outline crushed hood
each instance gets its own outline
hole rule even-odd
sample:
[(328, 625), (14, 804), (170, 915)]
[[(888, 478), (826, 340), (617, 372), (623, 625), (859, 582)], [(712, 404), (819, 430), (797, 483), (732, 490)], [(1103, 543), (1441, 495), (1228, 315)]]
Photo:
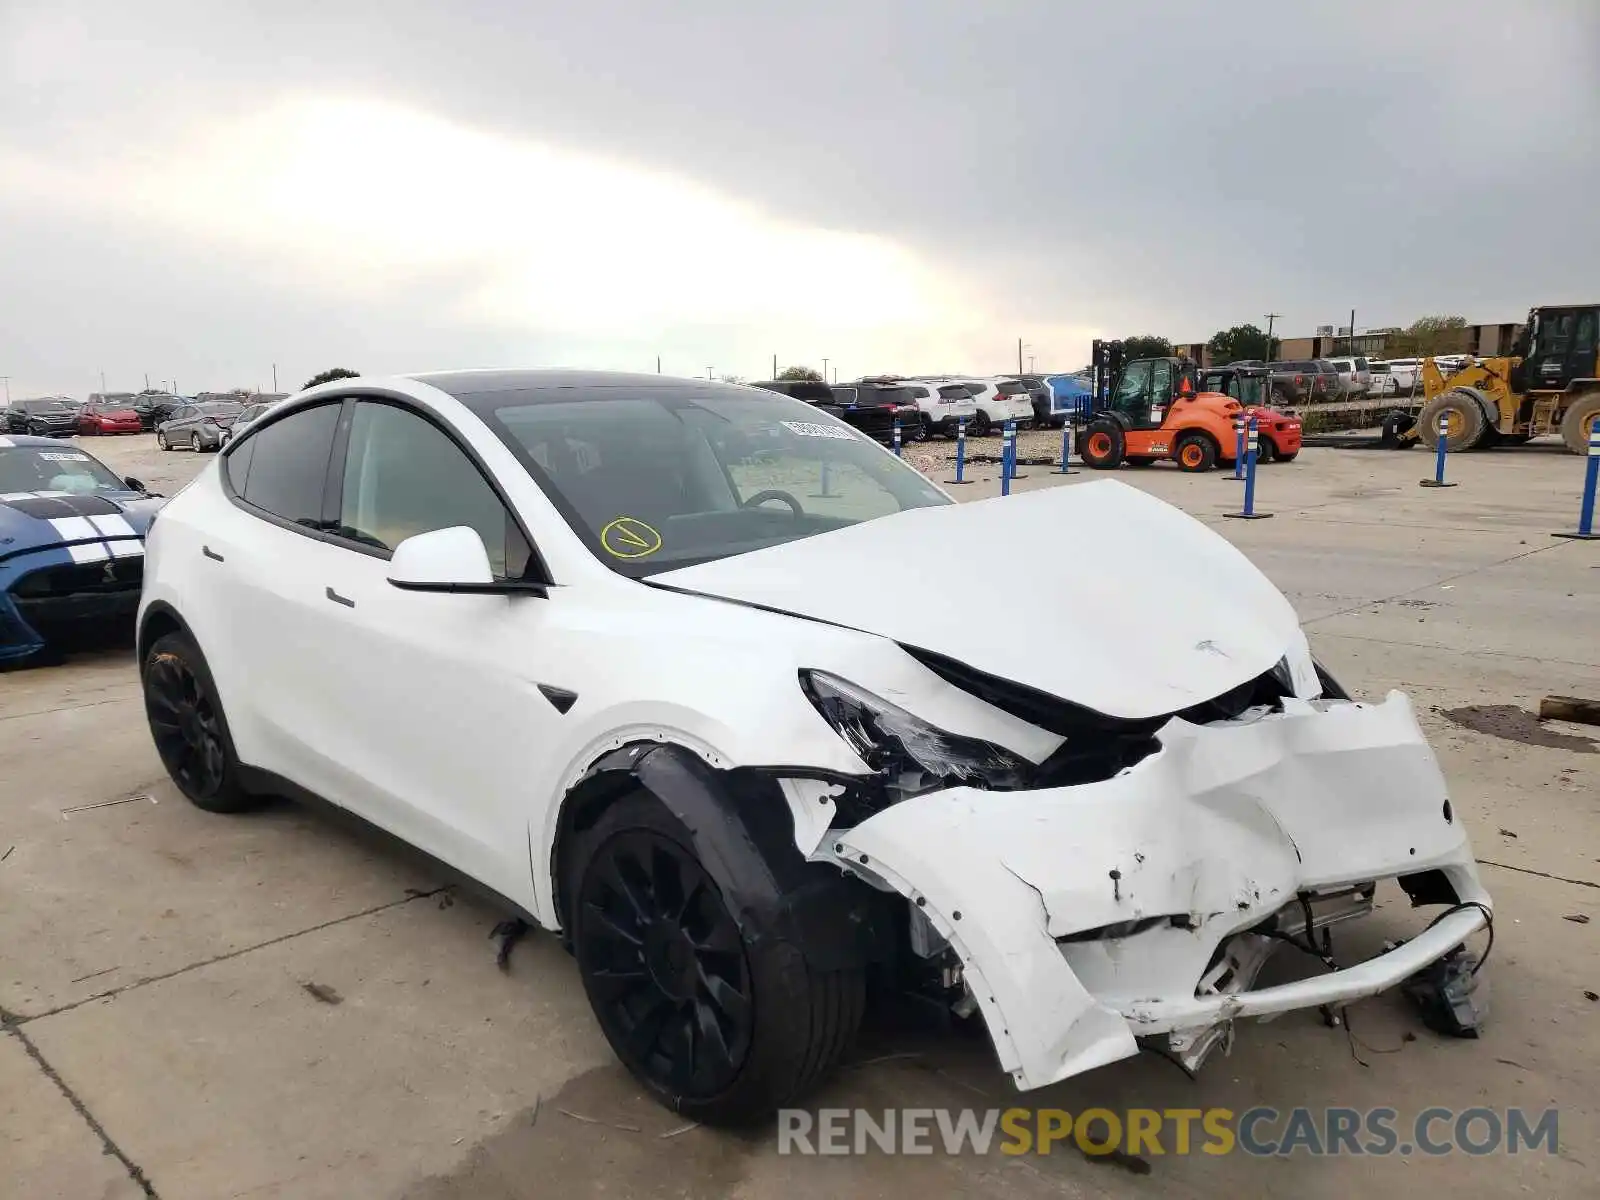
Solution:
[(1164, 715), (1216, 697), (1272, 668), (1297, 643), (1299, 622), (1289, 602), (1246, 557), (1219, 535), (1173, 506), (1112, 479), (1001, 498), (911, 510), (814, 537), (656, 575), (651, 582), (874, 633), (1114, 717), (1143, 718)]

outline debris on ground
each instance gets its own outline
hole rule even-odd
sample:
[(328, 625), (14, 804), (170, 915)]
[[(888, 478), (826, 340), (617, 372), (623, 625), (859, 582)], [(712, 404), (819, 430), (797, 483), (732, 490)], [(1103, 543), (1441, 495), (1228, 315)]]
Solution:
[(10, 857), (16, 848), (14, 844), (7, 849), (3, 855), (0, 855), (0, 862), (3, 862)]
[(1504, 827), (1498, 829), (1499, 835), (1515, 839), (1518, 838), (1518, 834)]
[(1441, 716), (1462, 728), (1527, 745), (1570, 750), (1580, 753), (1600, 753), (1600, 744), (1590, 737), (1557, 733), (1542, 727), (1538, 715), (1514, 705), (1470, 705), (1458, 708), (1439, 710)]
[(502, 971), (508, 971), (511, 953), (516, 944), (525, 937), (532, 927), (519, 917), (500, 921), (490, 932), (490, 938), (502, 939), (496, 955), (496, 965)]
[(1487, 981), (1477, 973), (1478, 959), (1458, 946), (1454, 951), (1413, 975), (1401, 985), (1401, 990), (1418, 1009), (1424, 1024), (1435, 1032), (1453, 1037), (1476, 1038), (1480, 1036), (1479, 1027), (1487, 1016)]
[(1600, 992), (1585, 989), (1583, 994), (1587, 1000), (1594, 1001), (1600, 1001)]
[(1590, 923), (1590, 918), (1585, 914), (1577, 913), (1579, 914), (1567, 914), (1563, 916), (1563, 920), (1579, 924), (1586, 924)]
[(321, 1003), (331, 1005), (338, 1005), (343, 1003), (343, 997), (339, 992), (330, 986), (314, 982), (304, 982), (301, 986), (308, 994)]
[(1540, 701), (1539, 720), (1558, 720), (1591, 725), (1600, 725), (1600, 701), (1563, 696), (1546, 696)]
[(144, 801), (154, 804), (158, 802), (155, 797), (149, 794), (142, 793), (116, 799), (69, 807), (59, 810), (64, 819), (70, 814)]

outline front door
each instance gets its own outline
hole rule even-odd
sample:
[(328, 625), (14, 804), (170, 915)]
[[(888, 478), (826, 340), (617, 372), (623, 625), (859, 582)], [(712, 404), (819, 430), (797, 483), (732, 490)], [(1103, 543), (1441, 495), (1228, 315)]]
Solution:
[(336, 554), (323, 581), (329, 635), (322, 677), (342, 718), (338, 733), (341, 760), (361, 786), (346, 802), (359, 813), (529, 908), (534, 907), (527, 838), (532, 781), (563, 717), (537, 688), (552, 681), (539, 673), (552, 601), (536, 595), (437, 594), (402, 590), (388, 583), (390, 553), (407, 536), (464, 525), (480, 533), (497, 578), (524, 579), (533, 553), (505, 502), (450, 432), (412, 408), (365, 398), (355, 405), (341, 477), (336, 463), (338, 514), (328, 545)]

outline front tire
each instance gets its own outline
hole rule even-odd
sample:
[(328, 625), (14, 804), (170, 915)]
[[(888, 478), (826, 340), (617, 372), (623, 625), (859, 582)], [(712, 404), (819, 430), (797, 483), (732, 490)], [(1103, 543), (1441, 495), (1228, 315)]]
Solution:
[(198, 434), (191, 434), (189, 442), (191, 451), (195, 453), (200, 453), (202, 449), (201, 441)]
[(1203, 473), (1211, 471), (1215, 466), (1217, 455), (1217, 447), (1210, 438), (1202, 434), (1185, 434), (1179, 438), (1173, 455), (1180, 470), (1190, 473)]
[(1418, 418), (1418, 433), (1425, 446), (1432, 451), (1438, 444), (1438, 427), (1441, 416), (1445, 417), (1448, 427), (1447, 441), (1449, 451), (1454, 452), (1474, 448), (1484, 442), (1489, 429), (1489, 423), (1482, 407), (1470, 392), (1457, 388), (1440, 394), (1423, 406)]
[(1574, 454), (1584, 455), (1588, 453), (1588, 442), (1592, 427), (1600, 422), (1600, 394), (1591, 394), (1576, 400), (1570, 405), (1560, 424), (1560, 433), (1567, 450)]
[(1124, 461), (1126, 445), (1122, 428), (1114, 422), (1107, 420), (1096, 420), (1087, 426), (1078, 448), (1080, 457), (1085, 464), (1094, 469), (1114, 469)]
[[(864, 1007), (864, 982), (860, 971), (819, 972), (808, 965), (800, 948), (768, 929), (759, 938), (739, 921), (748, 896), (766, 902), (771, 880), (718, 880), (698, 858), (688, 829), (653, 797), (641, 790), (614, 803), (575, 844), (567, 862), (568, 927), (584, 988), (607, 1040), (627, 1068), (662, 1104), (692, 1119), (715, 1125), (753, 1125), (799, 1098), (834, 1067), (855, 1033)], [(742, 897), (737, 910), (725, 897), (728, 892)]]
[(156, 443), (159, 449), (163, 451), (170, 451), (172, 448), (162, 431), (156, 431)]
[(257, 800), (245, 791), (240, 780), (241, 773), (221, 703), (205, 658), (188, 634), (176, 630), (157, 639), (146, 654), (141, 673), (147, 719), (160, 758), (176, 786), (194, 805), (209, 812), (234, 813), (254, 807)]

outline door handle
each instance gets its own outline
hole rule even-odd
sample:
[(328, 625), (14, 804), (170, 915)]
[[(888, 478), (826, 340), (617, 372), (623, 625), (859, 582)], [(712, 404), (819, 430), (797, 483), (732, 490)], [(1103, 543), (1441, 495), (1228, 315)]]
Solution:
[(350, 608), (356, 607), (354, 601), (339, 594), (330, 586), (325, 589), (326, 598), (334, 602)]
[(209, 546), (203, 545), (202, 552), (204, 556), (214, 561), (221, 562), (225, 561), (224, 556), (212, 550)]

